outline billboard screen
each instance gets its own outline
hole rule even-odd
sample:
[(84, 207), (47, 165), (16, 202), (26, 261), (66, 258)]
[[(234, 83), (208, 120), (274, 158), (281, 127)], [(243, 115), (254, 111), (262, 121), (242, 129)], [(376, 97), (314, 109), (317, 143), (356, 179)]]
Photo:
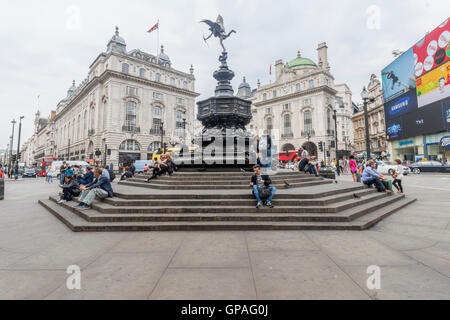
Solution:
[(383, 96), (384, 100), (387, 101), (409, 90), (416, 91), (416, 81), (414, 73), (414, 54), (412, 48), (404, 53), (392, 63), (382, 70), (382, 74)]
[(419, 108), (440, 100), (446, 97), (450, 96), (450, 20), (448, 19), (413, 46), (413, 53), (414, 65), (417, 89), (418, 104)]
[(403, 120), (404, 138), (416, 136), (424, 134), (430, 134), (446, 130), (443, 120), (442, 109), (442, 102), (436, 102), (424, 108), (420, 108), (403, 116)]
[(413, 91), (409, 91), (396, 98), (392, 99), (388, 102), (385, 103), (385, 119), (392, 119), (413, 111), (417, 109), (417, 104), (416, 93)]
[(404, 132), (403, 119), (401, 116), (396, 118), (390, 119), (386, 119), (386, 136), (387, 140), (397, 140), (405, 138)]

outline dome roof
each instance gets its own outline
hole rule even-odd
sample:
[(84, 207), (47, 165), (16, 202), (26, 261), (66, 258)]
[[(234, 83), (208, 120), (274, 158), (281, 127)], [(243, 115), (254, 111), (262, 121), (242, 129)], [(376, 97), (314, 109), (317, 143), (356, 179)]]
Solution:
[(111, 39), (110, 41), (113, 42), (115, 42), (122, 45), (126, 46), (125, 40), (121, 37), (119, 35), (119, 29), (117, 26), (116, 29), (115, 33)]
[(245, 88), (249, 88), (250, 90), (250, 85), (246, 82), (246, 78), (244, 76), (243, 78), (243, 82), (239, 85), (238, 89)]
[(301, 57), (300, 52), (299, 50), (297, 56), (297, 57), (289, 62), (288, 61), (288, 66), (291, 68), (301, 66), (312, 66), (317, 67), (316, 63), (315, 63), (310, 59)]
[(168, 55), (164, 53), (164, 47), (165, 46), (161, 45), (161, 49), (160, 53), (158, 57), (160, 58), (158, 59), (164, 62), (169, 62), (170, 64), (170, 59)]

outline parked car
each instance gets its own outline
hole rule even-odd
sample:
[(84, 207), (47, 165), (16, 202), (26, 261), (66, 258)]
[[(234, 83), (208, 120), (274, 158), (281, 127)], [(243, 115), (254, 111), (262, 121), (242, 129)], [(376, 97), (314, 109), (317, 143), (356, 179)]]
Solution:
[(441, 162), (435, 161), (422, 161), (411, 164), (409, 167), (413, 173), (418, 174), (422, 172), (435, 172), (450, 173), (450, 165), (439, 163)]
[[(387, 174), (391, 175), (395, 172), (397, 165), (396, 163), (392, 163), (384, 161), (377, 161), (377, 167), (378, 165), (377, 171), (384, 175), (388, 175)], [(409, 167), (403, 166), (403, 174), (406, 175), (411, 172)]]
[(22, 176), (23, 178), (28, 177), (32, 177), (36, 178), (36, 172), (35, 168), (25, 168)]

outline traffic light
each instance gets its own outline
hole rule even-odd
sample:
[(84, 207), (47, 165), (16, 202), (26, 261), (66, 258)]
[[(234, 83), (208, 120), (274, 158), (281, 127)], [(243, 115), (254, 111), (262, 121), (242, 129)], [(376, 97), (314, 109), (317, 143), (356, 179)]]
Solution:
[(323, 143), (321, 140), (319, 143), (319, 149), (322, 153), (323, 151)]

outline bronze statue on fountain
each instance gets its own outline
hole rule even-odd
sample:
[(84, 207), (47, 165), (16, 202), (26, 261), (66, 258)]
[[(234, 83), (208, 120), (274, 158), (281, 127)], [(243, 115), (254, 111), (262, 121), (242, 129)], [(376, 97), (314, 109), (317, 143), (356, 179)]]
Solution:
[(253, 146), (255, 140), (251, 133), (247, 132), (245, 126), (248, 125), (252, 117), (251, 112), (251, 102), (234, 96), (234, 92), (230, 82), (234, 77), (234, 72), (228, 68), (227, 61), (227, 52), (222, 42), (237, 31), (225, 32), (223, 18), (219, 15), (216, 22), (205, 20), (200, 21), (209, 25), (211, 33), (208, 37), (204, 38), (205, 42), (213, 36), (219, 38), (223, 51), (219, 58), (220, 64), (219, 69), (214, 72), (213, 77), (218, 81), (215, 91), (215, 96), (209, 98), (205, 100), (197, 102), (198, 110), (197, 119), (202, 123), (203, 128), (202, 132), (196, 135), (193, 140), (194, 144), (201, 146), (200, 151), (196, 154), (194, 163), (196, 167), (219, 168), (242, 168), (249, 167), (256, 163), (256, 150)]

